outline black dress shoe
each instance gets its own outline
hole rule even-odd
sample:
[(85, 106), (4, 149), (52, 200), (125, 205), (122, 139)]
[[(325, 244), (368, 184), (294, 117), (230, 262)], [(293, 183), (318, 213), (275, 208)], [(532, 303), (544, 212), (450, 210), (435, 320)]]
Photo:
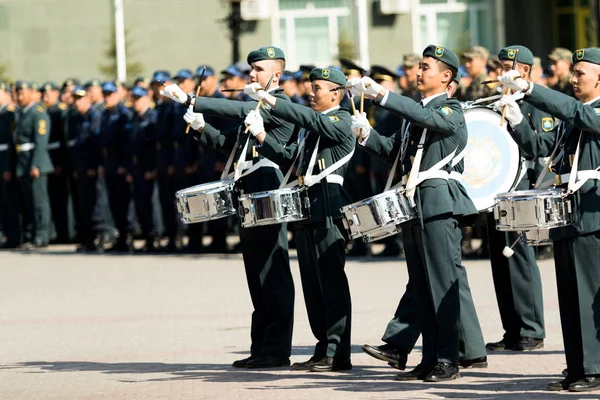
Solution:
[(506, 339), (507, 338), (503, 338), (503, 339), (497, 342), (491, 342), (486, 344), (486, 349), (492, 351), (512, 350), (515, 345), (515, 343)]
[(350, 370), (352, 369), (352, 365), (349, 359), (342, 361), (337, 361), (330, 357), (325, 357), (320, 360), (313, 363), (310, 368), (309, 372), (324, 372), (337, 371)]
[(561, 374), (566, 377), (567, 375), (568, 377), (568, 368), (566, 368), (562, 370)]
[(566, 376), (564, 380), (551, 382), (547, 385), (547, 390), (551, 391), (555, 391), (568, 390), (570, 385), (573, 383), (577, 382), (581, 379), (575, 378), (573, 378), (569, 376)]
[(386, 343), (386, 344), (378, 346), (373, 346), (366, 344), (361, 347), (364, 352), (369, 355), (377, 359), (388, 362), (392, 366), (397, 369), (404, 370), (406, 366), (407, 358), (407, 354), (401, 352), (394, 346)]
[(251, 355), (251, 356), (244, 359), (234, 361), (231, 365), (235, 368), (245, 368), (248, 362), (259, 357), (256, 355)]
[(290, 362), (289, 357), (285, 357), (268, 355), (262, 355), (250, 360), (246, 364), (246, 368), (252, 369), (263, 368), (286, 367), (290, 367)]
[(315, 362), (319, 360), (319, 359), (313, 356), (308, 360), (304, 362), (297, 362), (292, 364), (291, 367), (292, 370), (300, 370), (309, 371), (312, 366)]
[(539, 339), (527, 337), (519, 338), (519, 341), (514, 345), (513, 350), (520, 351), (528, 351), (533, 350), (540, 349), (544, 347), (544, 343), (543, 339)]
[(572, 392), (586, 392), (600, 390), (600, 374), (595, 376), (588, 376), (580, 380), (569, 385), (568, 390)]
[(397, 381), (408, 381), (423, 380), (430, 374), (433, 369), (433, 366), (423, 366), (422, 364), (418, 364), (414, 369), (410, 371), (397, 374), (394, 379)]
[(433, 370), (425, 379), (426, 382), (439, 382), (448, 381), (460, 378), (460, 373), (457, 365), (451, 364), (452, 363), (439, 362), (434, 368)]
[(464, 369), (473, 368), (486, 368), (488, 367), (487, 356), (471, 359), (460, 359), (459, 362), (459, 368), (466, 368)]

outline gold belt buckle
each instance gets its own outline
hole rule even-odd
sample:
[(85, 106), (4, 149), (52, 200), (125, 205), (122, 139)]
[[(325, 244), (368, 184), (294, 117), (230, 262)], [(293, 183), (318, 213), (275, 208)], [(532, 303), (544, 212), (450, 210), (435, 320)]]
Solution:
[(562, 185), (562, 179), (560, 175), (558, 174), (556, 174), (555, 177), (555, 181), (554, 186), (557, 186)]
[(304, 176), (299, 176), (298, 178), (298, 182), (299, 186), (304, 186)]
[(21, 145), (17, 144), (16, 147), (16, 151), (19, 152), (21, 151)]

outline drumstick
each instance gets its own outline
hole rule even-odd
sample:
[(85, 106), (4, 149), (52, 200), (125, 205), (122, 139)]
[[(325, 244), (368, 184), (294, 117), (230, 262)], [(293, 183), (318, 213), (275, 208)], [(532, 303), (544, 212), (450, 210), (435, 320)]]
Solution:
[[(503, 108), (502, 113), (500, 124), (500, 126), (503, 126), (504, 124), (506, 114), (507, 110), (507, 105), (505, 104)], [(519, 49), (516, 49), (511, 70), (514, 70), (516, 67), (517, 58)], [(510, 88), (506, 88), (504, 94), (510, 94)]]
[[(268, 91), (269, 87), (270, 87), (275, 75), (274, 73), (269, 80), (267, 84), (264, 89), (266, 91)], [(254, 110), (256, 112), (258, 111), (263, 102), (262, 98), (258, 103)], [(244, 133), (247, 134), (249, 130), (251, 125), (248, 125), (245, 130)]]
[[(235, 88), (237, 89), (225, 89), (221, 90), (221, 93), (226, 93), (233, 92), (244, 91), (244, 88), (238, 89), (240, 88)], [(256, 90), (264, 90), (264, 88), (260, 88)]]
[[(206, 66), (204, 66), (199, 79), (199, 83), (197, 88), (196, 91), (196, 97), (198, 97), (200, 95), (201, 87), (205, 72), (206, 68)], [(191, 122), (190, 124), (189, 122), (186, 128), (185, 133), (188, 134), (191, 126)]]

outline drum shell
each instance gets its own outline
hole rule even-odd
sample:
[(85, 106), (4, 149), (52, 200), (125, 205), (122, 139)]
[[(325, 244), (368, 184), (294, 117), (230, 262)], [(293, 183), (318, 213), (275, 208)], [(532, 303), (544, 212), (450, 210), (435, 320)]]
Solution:
[(181, 219), (183, 223), (188, 224), (208, 221), (223, 218), (228, 216), (235, 215), (236, 211), (233, 202), (234, 180), (223, 180), (199, 185), (181, 190), (176, 193), (176, 202), (178, 211), (181, 215)]
[(501, 193), (496, 196), (497, 203), (494, 207), (494, 216), (497, 222), (496, 228), (501, 231), (523, 231), (533, 229), (548, 229), (570, 225), (572, 219), (571, 206), (570, 200), (564, 196), (565, 192), (563, 189), (544, 189), (542, 190), (530, 190)]
[(393, 189), (359, 202), (348, 205), (341, 209), (343, 216), (343, 223), (352, 239), (362, 238), (367, 243), (382, 239), (394, 235), (400, 231), (400, 224), (416, 218), (416, 213), (401, 189)]
[(239, 205), (238, 214), (241, 220), (242, 227), (246, 228), (306, 220), (310, 218), (310, 201), (308, 197), (308, 191), (304, 188), (288, 188), (242, 195), (239, 198)]
[(523, 242), (529, 246), (543, 246), (552, 244), (552, 241), (549, 236), (549, 229), (534, 229), (527, 231), (523, 232)]

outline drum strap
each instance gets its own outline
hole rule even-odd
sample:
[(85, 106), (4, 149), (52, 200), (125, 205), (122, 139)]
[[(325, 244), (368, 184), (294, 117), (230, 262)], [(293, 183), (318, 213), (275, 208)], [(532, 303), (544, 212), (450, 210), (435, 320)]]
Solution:
[[(243, 177), (252, 173), (262, 167), (269, 167), (279, 169), (277, 164), (266, 158), (262, 158), (256, 164), (252, 161), (246, 161), (246, 156), (250, 140), (249, 135), (242, 150), (242, 151), (239, 159), (233, 172), (228, 174), (228, 172), (231, 167), (232, 162), (238, 146), (241, 135), (238, 132), (238, 137), (221, 176), (221, 180), (233, 177), (234, 181), (236, 181)], [(240, 131), (241, 133), (241, 126)]]
[(240, 125), (236, 142), (231, 152), (224, 168), (222, 172), (221, 177), (220, 179), (223, 180), (227, 177), (232, 164), (235, 153), (239, 144), (239, 143), (241, 127)]
[[(310, 187), (318, 183), (332, 173), (350, 161), (355, 151), (355, 147), (354, 146), (351, 152), (328, 167), (326, 168), (317, 175), (311, 175), (317, 158), (320, 140), (321, 137), (319, 137), (316, 144), (315, 148), (311, 157), (308, 169), (306, 174), (304, 178), (304, 182), (306, 186)], [(333, 183), (337, 183), (334, 179)]]
[(542, 172), (538, 178), (534, 186), (536, 189), (540, 189), (548, 187), (554, 185), (554, 180), (550, 180), (542, 183), (544, 178), (549, 170), (552, 163), (553, 162), (558, 151), (561, 147), (562, 141), (564, 137), (564, 123), (561, 123), (558, 129), (558, 139), (552, 153), (547, 159), (547, 161), (544, 167)]
[[(570, 174), (568, 181), (567, 192), (568, 194), (572, 194), (580, 189), (588, 180), (593, 179), (600, 179), (600, 171), (599, 173), (600, 166), (594, 170), (578, 171), (578, 165), (581, 142), (583, 132), (581, 132), (579, 138), (578, 143), (574, 157), (572, 168)], [(577, 178), (582, 178), (578, 180)]]
[(298, 135), (298, 139), (300, 142), (297, 148), (296, 156), (295, 157), (285, 176), (280, 185), (279, 189), (287, 187), (293, 187), (298, 186), (298, 181), (297, 179), (292, 182), (288, 184), (290, 178), (294, 167), (299, 159), (302, 161), (302, 157), (307, 138), (308, 138), (308, 135), (303, 128)]
[(385, 188), (384, 187), (384, 192), (390, 190), (399, 160), (406, 147), (405, 148), (404, 142), (409, 140), (406, 133), (410, 124), (409, 122), (408, 125), (405, 119), (402, 124), (401, 129), (402, 135), (401, 133), (402, 141), (399, 150), (391, 169), (389, 173)]

